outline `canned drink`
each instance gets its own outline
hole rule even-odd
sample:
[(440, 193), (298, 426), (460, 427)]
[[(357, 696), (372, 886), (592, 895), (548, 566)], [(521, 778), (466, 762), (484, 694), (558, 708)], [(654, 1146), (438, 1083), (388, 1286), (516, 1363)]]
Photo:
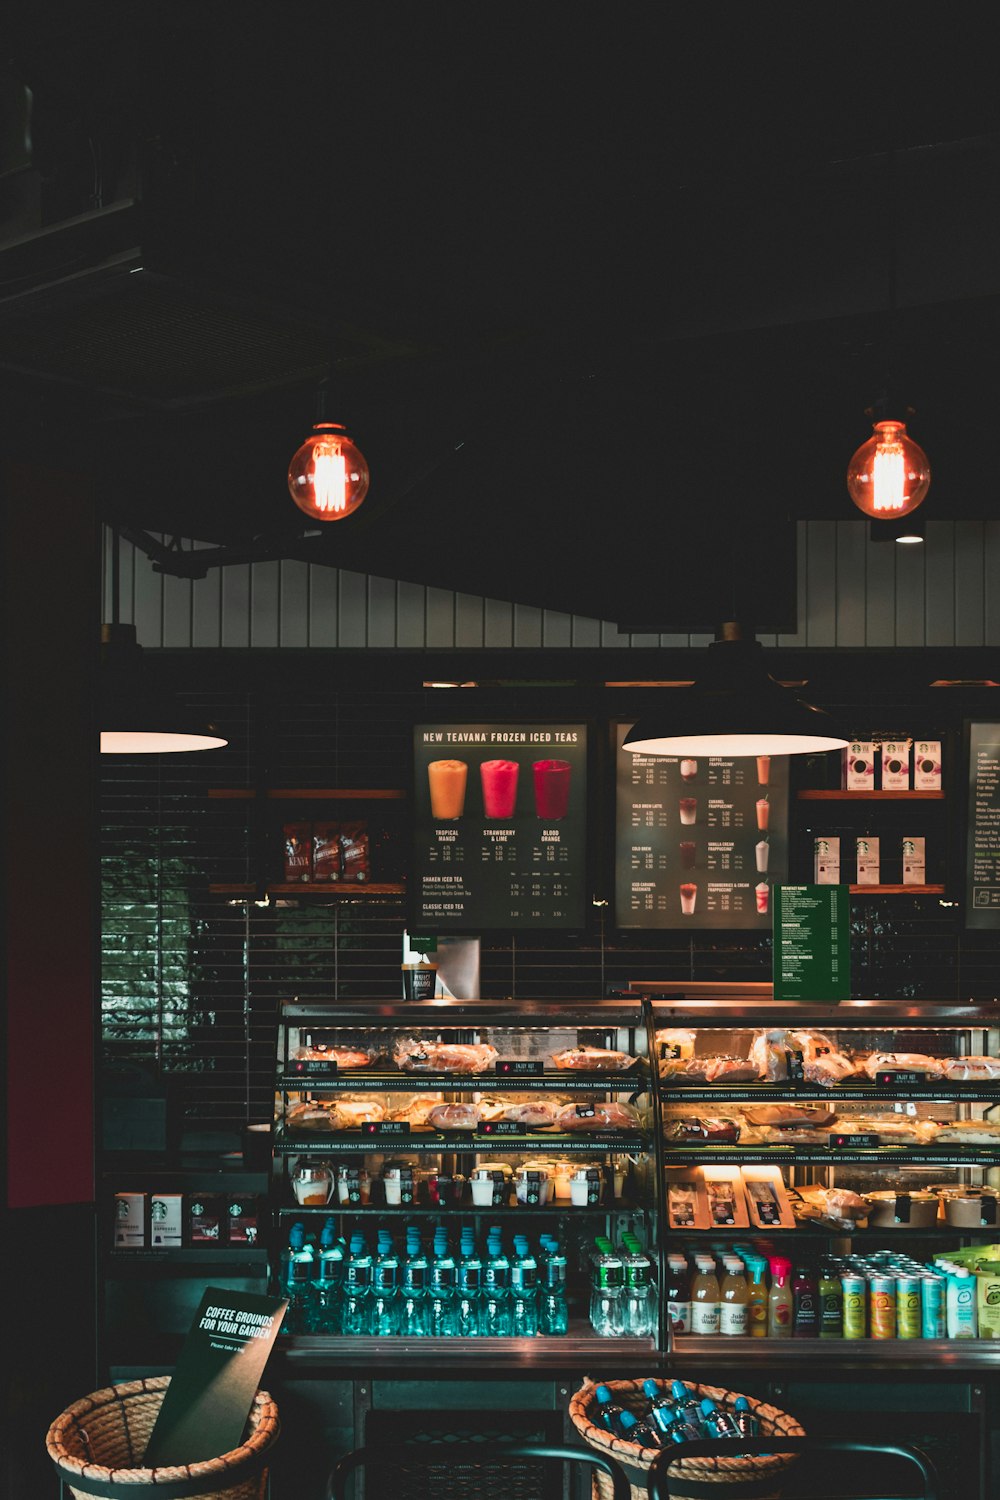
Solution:
[(926, 1339), (944, 1339), (947, 1334), (945, 1288), (946, 1284), (943, 1279), (932, 1273), (927, 1273), (921, 1279), (921, 1336)]
[(866, 1311), (866, 1283), (864, 1277), (852, 1274), (843, 1276), (842, 1281), (844, 1298), (843, 1313), (843, 1339), (865, 1339), (867, 1324)]
[(922, 1319), (921, 1290), (921, 1278), (905, 1272), (898, 1276), (896, 1283), (896, 1336), (900, 1339), (917, 1339), (921, 1337)]
[(896, 1278), (890, 1275), (876, 1274), (869, 1278), (869, 1320), (872, 1339), (892, 1339), (896, 1337)]

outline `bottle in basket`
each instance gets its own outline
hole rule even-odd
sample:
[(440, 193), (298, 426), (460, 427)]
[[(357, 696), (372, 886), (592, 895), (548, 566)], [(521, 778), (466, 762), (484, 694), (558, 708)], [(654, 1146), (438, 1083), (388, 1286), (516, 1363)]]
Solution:
[(596, 1416), (597, 1420), (611, 1433), (620, 1437), (624, 1436), (621, 1419), (625, 1414), (624, 1409), (613, 1401), (612, 1394), (608, 1386), (602, 1384), (596, 1387), (595, 1395), (598, 1405)]
[(646, 1448), (658, 1448), (663, 1446), (660, 1436), (653, 1428), (638, 1419), (634, 1414), (628, 1411), (624, 1411), (620, 1419), (622, 1434), (626, 1441), (634, 1443)]

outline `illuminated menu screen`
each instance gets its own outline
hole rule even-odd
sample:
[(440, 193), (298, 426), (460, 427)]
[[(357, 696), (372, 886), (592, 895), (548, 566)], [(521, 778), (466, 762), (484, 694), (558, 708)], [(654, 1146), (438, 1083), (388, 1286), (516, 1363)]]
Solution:
[(1000, 724), (972, 723), (969, 727), (969, 794), (966, 863), (966, 927), (974, 929), (991, 929), (1000, 926)]
[(749, 929), (765, 933), (772, 928), (772, 887), (787, 880), (788, 757), (680, 757), (634, 754), (622, 745), (631, 724), (616, 725), (617, 804), (616, 817), (616, 924), (621, 928), (702, 930), (709, 929)]
[(476, 931), (499, 928), (578, 928), (584, 926), (586, 855), (586, 728), (582, 724), (421, 725), (415, 728), (415, 924), (441, 931)]

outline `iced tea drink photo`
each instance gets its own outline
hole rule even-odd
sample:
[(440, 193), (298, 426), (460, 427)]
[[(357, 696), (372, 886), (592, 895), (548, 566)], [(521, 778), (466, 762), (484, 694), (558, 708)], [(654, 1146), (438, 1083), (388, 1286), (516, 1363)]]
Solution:
[(428, 778), (432, 818), (437, 821), (459, 820), (463, 816), (468, 767), (466, 762), (458, 760), (438, 760), (428, 764)]
[(490, 760), (481, 763), (480, 769), (485, 816), (493, 821), (513, 818), (517, 795), (518, 776), (519, 768), (518, 763), (506, 760)]
[(571, 766), (569, 762), (557, 758), (533, 762), (533, 777), (536, 814), (540, 819), (555, 821), (566, 816), (570, 791)]

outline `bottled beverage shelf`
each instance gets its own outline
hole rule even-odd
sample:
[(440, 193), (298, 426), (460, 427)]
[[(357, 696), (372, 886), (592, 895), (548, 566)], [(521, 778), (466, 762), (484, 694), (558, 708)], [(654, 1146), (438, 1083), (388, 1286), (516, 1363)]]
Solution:
[(839, 1370), (852, 1368), (890, 1370), (996, 1370), (1000, 1365), (1000, 1340), (960, 1339), (821, 1339), (817, 1337), (794, 1339), (684, 1335), (674, 1336), (668, 1358), (681, 1375), (690, 1370), (705, 1369), (735, 1371), (789, 1369), (813, 1372), (835, 1366)]
[(404, 1153), (439, 1153), (444, 1152), (472, 1154), (505, 1149), (520, 1151), (556, 1151), (567, 1154), (588, 1155), (603, 1153), (631, 1154), (649, 1150), (649, 1140), (645, 1135), (633, 1132), (581, 1132), (575, 1135), (553, 1133), (515, 1134), (465, 1131), (438, 1132), (422, 1131), (406, 1134), (372, 1132), (364, 1134), (355, 1130), (325, 1133), (315, 1132), (285, 1133), (275, 1136), (274, 1149), (276, 1154), (332, 1155), (337, 1156), (376, 1151), (389, 1147)]
[[(574, 1071), (552, 1071), (528, 1076), (493, 1073), (482, 1075), (463, 1075), (432, 1073), (411, 1074), (397, 1069), (376, 1070), (360, 1069), (329, 1074), (284, 1072), (278, 1075), (275, 1086), (278, 1092), (336, 1093), (349, 1091), (422, 1093), (427, 1092), (556, 1092), (571, 1094), (614, 1091), (621, 1093), (637, 1094), (650, 1090), (649, 1074), (640, 1067), (611, 1073), (586, 1073)], [(1000, 1101), (1000, 1085), (996, 1085), (995, 1096)]]

